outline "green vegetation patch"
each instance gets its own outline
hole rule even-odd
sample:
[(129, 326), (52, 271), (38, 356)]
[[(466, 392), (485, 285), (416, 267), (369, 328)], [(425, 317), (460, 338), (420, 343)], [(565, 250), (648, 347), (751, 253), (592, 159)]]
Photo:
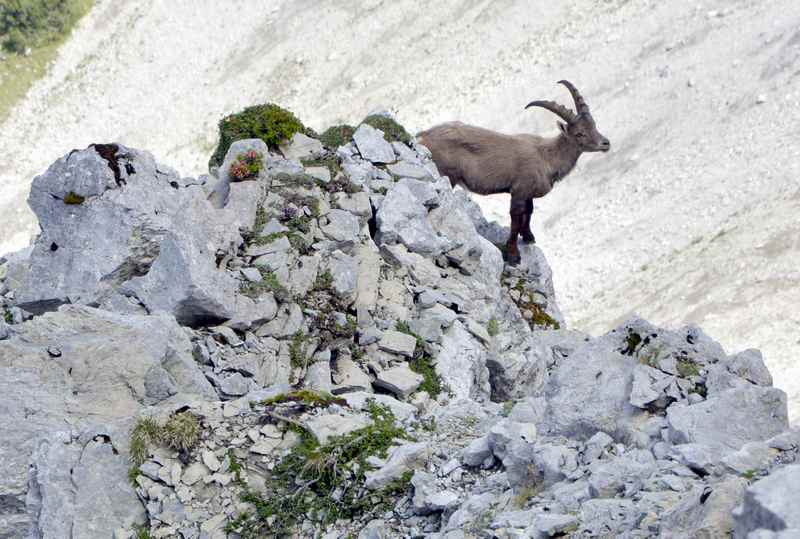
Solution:
[(410, 145), (412, 141), (411, 135), (398, 123), (393, 119), (380, 115), (370, 115), (365, 118), (362, 123), (367, 124), (377, 129), (383, 131), (385, 140), (389, 142), (398, 141)]
[(700, 370), (698, 365), (692, 361), (688, 359), (678, 359), (676, 366), (679, 375), (685, 378), (689, 378), (693, 376), (700, 376)]
[(133, 467), (129, 472), (129, 479), (134, 481), (138, 473), (138, 467), (145, 462), (151, 450), (157, 446), (164, 446), (177, 451), (185, 455), (189, 453), (197, 443), (200, 437), (201, 430), (199, 420), (195, 415), (188, 412), (181, 412), (170, 417), (164, 425), (160, 425), (155, 419), (147, 417), (138, 420), (131, 431), (130, 440), (130, 457)]
[(256, 511), (242, 514), (227, 526), (228, 533), (238, 533), (243, 539), (296, 536), (300, 524), (307, 519), (324, 526), (340, 519), (354, 520), (368, 514), (380, 514), (388, 509), (396, 498), (407, 491), (412, 474), (408, 473), (381, 491), (367, 491), (364, 486), (367, 471), (371, 468), (367, 461), (370, 456), (385, 458), (388, 450), (397, 440), (410, 439), (403, 429), (398, 426), (390, 410), (371, 401), (367, 410), (372, 421), (371, 425), (342, 436), (331, 437), (326, 445), (321, 445), (310, 433), (300, 430), (301, 443), (295, 447), (276, 465), (267, 479), (263, 496), (248, 489), (243, 493), (242, 500), (253, 505)]
[(341, 146), (345, 145), (350, 142), (355, 131), (353, 126), (345, 124), (333, 126), (325, 130), (319, 137), (319, 139), (324, 146), (334, 150)]
[(305, 167), (327, 167), (332, 179), (342, 170), (338, 157), (334, 154), (329, 154), (321, 158), (311, 159), (302, 159), (301, 162)]
[(5, 61), (0, 62), (0, 123), (4, 120), (15, 103), (24, 96), (32, 84), (46, 73), (49, 63), (55, 58), (58, 49), (68, 36), (74, 25), (90, 10), (93, 0), (0, 0), (0, 49), (10, 55)]
[(413, 357), (409, 361), (408, 363), (411, 370), (423, 376), (423, 381), (417, 390), (427, 392), (431, 398), (436, 399), (446, 388), (432, 361), (432, 356), (426, 351), (424, 340), (418, 335), (412, 331), (406, 322), (401, 321), (396, 323), (395, 328), (398, 331), (413, 336), (416, 340), (416, 345)]
[(297, 368), (305, 368), (309, 361), (306, 352), (306, 335), (301, 331), (297, 331), (293, 336), (289, 346), (289, 351), (291, 366)]
[(71, 191), (64, 196), (63, 202), (68, 205), (81, 205), (85, 200), (86, 198)]
[(487, 332), (491, 337), (495, 337), (499, 332), (499, 324), (496, 318), (491, 318), (487, 324)]
[(237, 155), (237, 159), (231, 165), (229, 173), (232, 178), (237, 181), (241, 181), (254, 178), (258, 175), (262, 168), (262, 164), (263, 154), (254, 150), (251, 150)]
[(529, 291), (524, 288), (523, 280), (519, 280), (514, 289), (519, 293), (519, 299), (514, 301), (523, 314), (528, 313), (529, 317), (526, 318), (531, 329), (542, 328), (560, 329), (560, 324), (545, 311), (544, 308), (534, 301), (533, 292)]
[(298, 403), (303, 405), (308, 408), (324, 408), (334, 404), (342, 406), (347, 406), (347, 401), (342, 398), (336, 397), (326, 392), (322, 392), (306, 389), (302, 389), (284, 394), (280, 394), (274, 397), (262, 401), (263, 405), (268, 406), (286, 403)]
[(285, 298), (289, 295), (285, 287), (281, 285), (275, 273), (264, 267), (260, 266), (256, 266), (256, 268), (262, 276), (262, 280), (257, 282), (242, 281), (240, 288), (240, 293), (253, 299), (257, 298), (266, 292), (272, 292), (276, 297)]
[(219, 123), (219, 142), (209, 162), (209, 167), (221, 165), (232, 143), (238, 140), (256, 138), (263, 140), (270, 149), (277, 149), (282, 142), (290, 139), (296, 132), (304, 133), (307, 129), (293, 113), (273, 103), (268, 103), (248, 107), (241, 111), (223, 118)]

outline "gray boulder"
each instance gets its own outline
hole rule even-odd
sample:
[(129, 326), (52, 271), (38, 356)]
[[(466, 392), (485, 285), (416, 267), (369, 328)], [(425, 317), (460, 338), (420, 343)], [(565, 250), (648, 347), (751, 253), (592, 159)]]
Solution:
[(353, 135), (353, 139), (359, 152), (363, 158), (374, 163), (393, 163), (396, 159), (395, 154), (391, 145), (384, 138), (384, 133), (380, 130), (373, 127), (367, 124), (361, 124)]
[(775, 471), (767, 477), (751, 485), (745, 492), (741, 506), (736, 508), (733, 514), (735, 525), (734, 537), (746, 537), (750, 533), (759, 530), (768, 530), (778, 532), (789, 529), (800, 529), (800, 464), (794, 464)]
[(8, 285), (15, 291), (18, 306), (36, 314), (53, 310), (67, 302), (130, 309), (131, 303), (121, 301), (131, 297), (142, 305), (141, 312), (167, 311), (184, 325), (199, 325), (227, 320), (233, 316), (237, 281), (223, 269), (216, 268), (215, 257), (217, 250), (227, 250), (241, 241), (237, 228), (225, 220), (230, 214), (213, 210), (199, 186), (182, 187), (175, 172), (165, 172), (149, 153), (118, 146), (118, 150), (106, 161), (93, 147), (68, 154), (51, 165), (46, 172), (34, 179), (28, 201), (39, 221), (41, 230), (29, 259), (10, 267)]
[[(0, 427), (0, 486), (5, 514), (0, 521), (0, 537), (23, 537), (30, 528), (50, 537), (70, 537), (70, 529), (81, 530), (80, 537), (108, 537), (108, 530), (142, 520), (142, 509), (127, 480), (129, 432), (133, 419), (145, 405), (159, 403), (174, 393), (171, 398), (217, 399), (216, 394), (193, 360), (190, 343), (175, 319), (165, 314), (148, 316), (121, 315), (81, 306), (67, 306), (14, 327), (16, 336), (0, 342), (0, 392), (3, 412)], [(165, 382), (158, 385), (148, 381), (156, 370)], [(61, 356), (54, 357), (46, 351), (58, 347)]]
[(427, 210), (419, 200), (405, 184), (397, 183), (387, 194), (377, 213), (378, 243), (402, 243), (412, 252), (425, 255), (436, 256), (442, 253), (447, 243), (439, 237), (427, 219)]
[(667, 416), (670, 440), (674, 443), (698, 443), (737, 450), (747, 442), (767, 440), (788, 428), (788, 415), (786, 394), (780, 389), (769, 387), (762, 387), (749, 384), (724, 391), (702, 402), (692, 405), (676, 403), (667, 409)]

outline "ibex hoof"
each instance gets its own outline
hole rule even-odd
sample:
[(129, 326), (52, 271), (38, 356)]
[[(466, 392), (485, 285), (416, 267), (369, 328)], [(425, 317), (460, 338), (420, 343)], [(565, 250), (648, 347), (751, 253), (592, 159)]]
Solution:
[(523, 233), (522, 238), (523, 243), (530, 244), (535, 244), (536, 242), (535, 238), (533, 234), (524, 234)]

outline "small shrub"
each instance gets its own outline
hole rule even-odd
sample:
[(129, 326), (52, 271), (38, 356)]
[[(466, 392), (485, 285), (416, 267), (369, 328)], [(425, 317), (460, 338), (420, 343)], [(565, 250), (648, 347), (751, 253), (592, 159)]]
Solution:
[(324, 272), (318, 273), (313, 288), (314, 291), (327, 291), (332, 289), (333, 285), (333, 277), (329, 270), (325, 270)]
[(153, 418), (146, 417), (139, 420), (135, 425), (131, 433), (130, 444), (130, 458), (133, 464), (137, 467), (144, 463), (148, 455), (148, 451), (150, 447), (160, 442), (161, 428)]
[(256, 298), (269, 291), (273, 293), (276, 297), (285, 298), (288, 296), (288, 291), (282, 286), (273, 272), (262, 266), (256, 266), (262, 277), (262, 280), (257, 282), (242, 281), (240, 288), (240, 293), (252, 298)]
[(236, 161), (230, 166), (229, 174), (237, 181), (241, 181), (253, 178), (257, 176), (261, 170), (262, 166), (262, 154), (254, 150), (238, 155)]
[(238, 140), (253, 138), (260, 138), (271, 149), (277, 149), (282, 142), (289, 139), (296, 133), (305, 131), (305, 127), (293, 113), (274, 104), (269, 103), (247, 107), (238, 113), (227, 116), (219, 122), (219, 142), (209, 162), (209, 167), (220, 165), (232, 143)]
[(487, 332), (491, 337), (495, 337), (499, 332), (499, 323), (495, 318), (491, 318), (487, 324)]
[(411, 370), (423, 376), (423, 381), (417, 390), (427, 392), (431, 398), (435, 399), (446, 389), (432, 362), (432, 357), (426, 352), (424, 340), (418, 335), (412, 331), (407, 323), (403, 321), (398, 321), (395, 326), (396, 330), (414, 337), (417, 340), (413, 358), (412, 356), (408, 363)]
[(8, 309), (4, 309), (4, 313), (3, 318), (4, 316), (4, 321), (8, 324), (12, 324), (13, 322), (13, 316), (12, 312)]
[(676, 366), (679, 375), (685, 378), (689, 378), (693, 376), (699, 376), (700, 372), (699, 368), (697, 364), (687, 359), (679, 359)]
[(274, 397), (262, 401), (263, 405), (268, 406), (290, 402), (298, 403), (310, 408), (323, 408), (335, 404), (342, 406), (347, 406), (347, 400), (337, 397), (325, 392), (321, 392), (305, 389), (301, 390), (293, 391), (286, 394), (280, 394)]
[(341, 146), (345, 145), (350, 142), (355, 131), (355, 127), (345, 124), (333, 126), (325, 130), (319, 137), (319, 139), (324, 146), (334, 150)]
[[(173, 415), (162, 427), (154, 419), (148, 417), (138, 420), (131, 432), (130, 443), (130, 459), (136, 469), (145, 462), (152, 447), (162, 445), (178, 451), (183, 454), (187, 453), (196, 445), (200, 435), (200, 426), (198, 418), (189, 412), (184, 412)], [(138, 470), (129, 470), (129, 479), (135, 480)]]
[(385, 140), (389, 142), (398, 141), (410, 145), (412, 141), (411, 135), (398, 123), (392, 119), (382, 115), (369, 115), (361, 122), (383, 131)]
[(331, 437), (326, 445), (320, 445), (314, 437), (304, 431), (300, 431), (301, 443), (295, 447), (275, 466), (266, 482), (265, 496), (246, 489), (241, 499), (255, 507), (254, 513), (244, 513), (228, 525), (227, 532), (237, 532), (244, 539), (267, 537), (296, 537), (298, 525), (307, 519), (325, 525), (340, 519), (355, 520), (366, 514), (379, 514), (388, 509), (396, 498), (407, 490), (412, 474), (407, 473), (380, 491), (363, 492), (366, 473), (371, 468), (367, 461), (370, 456), (385, 458), (388, 450), (399, 439), (410, 439), (403, 429), (398, 426), (390, 410), (371, 401), (367, 409), (372, 421), (371, 425), (344, 435)]
[(290, 361), (292, 366), (296, 368), (303, 368), (307, 366), (308, 362), (308, 357), (306, 356), (305, 345), (306, 336), (304, 335), (302, 331), (297, 331), (293, 336), (289, 346)]
[(172, 416), (165, 424), (162, 428), (161, 441), (167, 446), (182, 453), (186, 453), (194, 447), (199, 439), (200, 433), (200, 426), (198, 418), (194, 415), (187, 412), (183, 412)]

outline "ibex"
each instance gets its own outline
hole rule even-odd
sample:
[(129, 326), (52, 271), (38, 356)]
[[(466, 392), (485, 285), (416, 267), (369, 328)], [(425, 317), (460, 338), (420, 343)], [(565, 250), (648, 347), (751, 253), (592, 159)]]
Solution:
[(524, 243), (534, 243), (535, 239), (530, 227), (534, 198), (541, 198), (551, 191), (555, 183), (569, 174), (582, 152), (609, 151), (610, 141), (598, 132), (593, 118), (586, 103), (574, 85), (565, 80), (561, 80), (573, 97), (576, 113), (553, 101), (533, 101), (524, 108), (542, 107), (561, 117), (567, 123), (557, 122), (561, 133), (555, 138), (545, 138), (529, 134), (507, 135), (457, 122), (444, 123), (418, 134), (418, 141), (429, 149), (440, 173), (449, 177), (453, 186), (460, 185), (477, 194), (511, 193), (510, 213), (511, 221), (510, 234), (507, 244), (507, 262), (512, 265), (518, 264), (520, 260), (516, 237), (521, 233)]

